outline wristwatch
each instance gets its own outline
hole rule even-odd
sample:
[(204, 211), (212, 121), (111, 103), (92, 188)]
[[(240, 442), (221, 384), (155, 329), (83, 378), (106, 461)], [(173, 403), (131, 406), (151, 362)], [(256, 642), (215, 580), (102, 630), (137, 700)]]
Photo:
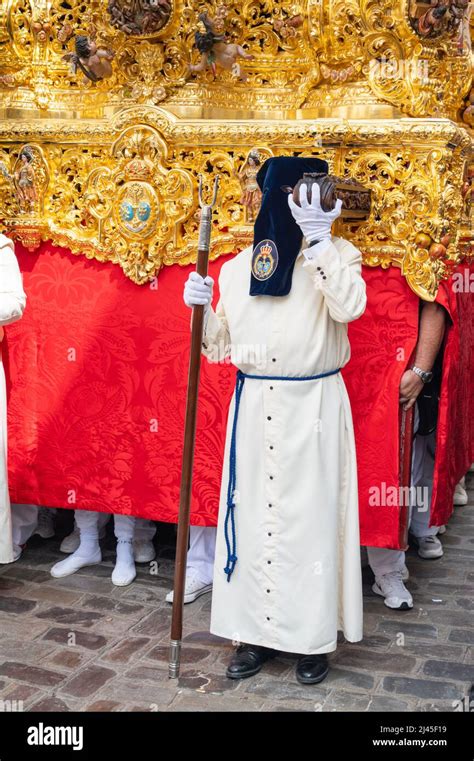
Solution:
[(433, 377), (433, 372), (429, 371), (424, 371), (418, 367), (414, 365), (410, 369), (416, 374), (420, 377), (424, 384), (430, 383)]

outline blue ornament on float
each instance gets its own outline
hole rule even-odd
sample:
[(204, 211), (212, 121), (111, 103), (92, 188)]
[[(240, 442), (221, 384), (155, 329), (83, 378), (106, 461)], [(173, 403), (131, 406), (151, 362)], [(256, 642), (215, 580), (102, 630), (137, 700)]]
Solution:
[(120, 207), (120, 216), (123, 221), (131, 221), (133, 218), (135, 213), (133, 207), (131, 203), (127, 201), (123, 201)]
[(150, 204), (146, 201), (139, 201), (138, 208), (136, 214), (139, 220), (143, 221), (147, 221), (149, 219), (151, 212), (151, 208)]

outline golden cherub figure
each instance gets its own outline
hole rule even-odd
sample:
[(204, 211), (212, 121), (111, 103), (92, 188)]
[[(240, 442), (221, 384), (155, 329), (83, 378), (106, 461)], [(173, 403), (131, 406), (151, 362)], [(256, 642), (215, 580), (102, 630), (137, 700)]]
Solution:
[(217, 65), (226, 70), (234, 71), (241, 81), (246, 81), (247, 75), (239, 68), (238, 59), (252, 60), (254, 56), (248, 53), (241, 45), (227, 42), (224, 31), (224, 21), (227, 10), (223, 5), (218, 11), (215, 18), (211, 18), (207, 12), (199, 14), (199, 21), (203, 24), (205, 32), (197, 31), (195, 35), (195, 45), (201, 54), (201, 58), (198, 64), (189, 66), (189, 70), (194, 73), (211, 68), (215, 77), (217, 72)]
[(113, 72), (112, 67), (110, 63), (114, 56), (114, 51), (99, 48), (96, 42), (91, 37), (83, 35), (77, 35), (75, 42), (75, 52), (70, 52), (63, 56), (63, 59), (71, 63), (74, 74), (79, 67), (84, 74), (85, 82), (89, 81), (96, 82), (111, 77)]

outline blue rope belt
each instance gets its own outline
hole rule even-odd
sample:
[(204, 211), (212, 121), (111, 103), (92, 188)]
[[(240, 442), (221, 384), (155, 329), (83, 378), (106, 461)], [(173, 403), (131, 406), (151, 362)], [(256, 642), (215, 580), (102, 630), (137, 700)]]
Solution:
[[(246, 374), (239, 370), (237, 371), (235, 395), (235, 403), (230, 446), (229, 476), (227, 492), (227, 507), (224, 525), (225, 538), (227, 550), (227, 562), (224, 570), (229, 583), (237, 561), (236, 546), (235, 507), (236, 483), (236, 438), (238, 417), (241, 397), (246, 379), (270, 380), (275, 381), (307, 381), (316, 380), (334, 375), (340, 372), (340, 369), (312, 376), (295, 377), (279, 376), (265, 376)], [(229, 521), (231, 535), (229, 537)]]

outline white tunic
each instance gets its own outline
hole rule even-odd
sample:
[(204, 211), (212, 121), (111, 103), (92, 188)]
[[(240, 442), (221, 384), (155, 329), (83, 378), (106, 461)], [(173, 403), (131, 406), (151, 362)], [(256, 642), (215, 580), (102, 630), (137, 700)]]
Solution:
[(23, 289), (21, 276), (12, 241), (5, 236), (0, 234), (0, 563), (8, 563), (13, 561), (11, 514), (8, 487), (7, 456), (7, 410), (5, 377), (1, 353), (1, 345), (4, 335), (3, 326), (14, 322), (22, 316), (26, 303), (26, 297)]
[[(362, 598), (359, 537), (356, 456), (350, 404), (342, 376), (338, 374), (320, 380), (298, 381), (246, 379), (241, 398), (237, 429), (236, 488), (236, 567), (229, 583), (224, 570), (227, 558), (224, 530), (234, 398), (230, 405), (220, 504), (210, 631), (228, 639), (301, 654), (327, 653), (336, 649), (338, 628), (350, 642), (362, 639)], [(248, 248), (222, 266), (219, 281), (220, 299), (215, 312), (210, 309), (203, 341), (203, 351), (210, 361), (223, 361), (226, 356), (244, 373), (269, 376), (310, 376), (342, 368), (351, 358), (346, 326), (365, 310), (366, 298), (359, 251), (349, 242), (334, 238), (317, 244), (296, 259), (290, 294), (284, 297), (249, 296), (252, 249)]]

